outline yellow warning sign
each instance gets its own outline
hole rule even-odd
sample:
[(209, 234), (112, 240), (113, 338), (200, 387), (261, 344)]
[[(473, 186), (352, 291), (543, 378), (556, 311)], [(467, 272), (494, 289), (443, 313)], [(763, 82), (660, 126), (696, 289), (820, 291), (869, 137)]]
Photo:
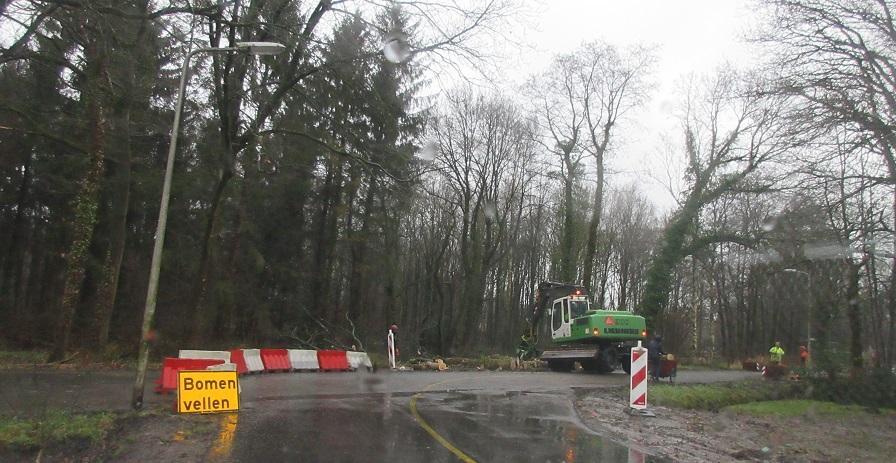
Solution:
[(178, 413), (213, 413), (239, 410), (239, 388), (237, 375), (236, 371), (178, 371)]

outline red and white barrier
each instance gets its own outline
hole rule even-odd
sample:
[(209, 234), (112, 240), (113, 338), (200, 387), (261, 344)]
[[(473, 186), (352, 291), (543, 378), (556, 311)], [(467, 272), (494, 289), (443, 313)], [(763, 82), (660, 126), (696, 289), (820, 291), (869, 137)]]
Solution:
[(260, 354), (266, 371), (290, 371), (292, 368), (289, 358), (288, 353), (286, 349), (260, 349)]
[(245, 360), (243, 353), (241, 349), (231, 349), (230, 352), (230, 362), (235, 363), (237, 374), (241, 375), (245, 374), (249, 372)]
[(347, 371), (351, 369), (348, 362), (348, 358), (345, 351), (337, 350), (321, 350), (317, 352), (318, 360), (321, 371)]
[(348, 351), (346, 354), (351, 369), (356, 370), (362, 367), (364, 367), (368, 369), (372, 369), (372, 363), (367, 353), (363, 352)]
[(261, 353), (259, 349), (242, 349), (244, 359), (248, 372), (261, 372), (265, 370), (265, 367), (261, 357)]
[(228, 362), (232, 361), (230, 352), (226, 351), (195, 350), (179, 350), (178, 358), (185, 359), (219, 359)]
[(213, 371), (237, 371), (237, 366), (235, 363), (225, 362), (225, 363), (214, 365), (207, 367), (206, 370)]
[[(177, 359), (167, 358), (157, 390), (170, 390), (175, 383), (177, 369), (203, 369), (225, 371), (235, 371), (239, 374), (268, 371), (292, 371), (296, 370), (313, 371), (348, 371), (363, 368), (372, 369), (373, 365), (369, 355), (365, 352), (330, 350), (272, 349), (233, 349), (229, 351), (194, 350), (179, 350)], [(391, 362), (394, 362), (395, 353), (394, 336), (390, 330)]]
[(161, 374), (156, 383), (155, 391), (158, 393), (168, 393), (177, 390), (177, 381), (178, 371), (183, 370), (204, 370), (211, 366), (224, 363), (224, 360), (216, 359), (191, 359), (169, 358), (164, 358), (163, 361)]
[(218, 360), (222, 360), (224, 363), (212, 365), (206, 368), (207, 370), (214, 371), (238, 371), (237, 364), (231, 362), (231, 352), (227, 351), (193, 350), (179, 350), (178, 357), (180, 359), (197, 359)]
[(317, 351), (313, 350), (288, 349), (288, 356), (293, 370), (311, 370), (315, 371), (319, 370), (319, 366), (317, 354)]
[(631, 364), (630, 387), (630, 408), (639, 410), (643, 410), (647, 408), (647, 370), (648, 350), (641, 346), (641, 341), (638, 341), (638, 346), (631, 349)]

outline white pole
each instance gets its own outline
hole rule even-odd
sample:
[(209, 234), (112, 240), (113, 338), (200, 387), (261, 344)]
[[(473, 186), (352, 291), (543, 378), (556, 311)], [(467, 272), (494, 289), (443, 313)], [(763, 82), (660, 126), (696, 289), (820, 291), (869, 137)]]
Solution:
[(189, 72), (189, 61), (196, 54), (206, 49), (199, 49), (188, 52), (183, 62), (174, 114), (174, 120), (171, 132), (165, 173), (156, 232), (154, 236), (154, 244), (144, 310), (144, 317), (141, 330), (141, 341), (139, 347), (137, 373), (132, 393), (132, 407), (136, 410), (142, 409), (146, 368), (149, 352), (149, 342), (148, 335), (151, 328), (156, 306), (160, 268), (166, 228), (168, 208), (175, 156), (185, 90)]
[[(189, 64), (192, 57), (199, 53), (222, 53), (243, 51), (253, 53), (249, 44), (241, 47), (201, 48), (189, 51), (183, 62), (174, 112), (174, 119), (171, 131), (158, 219), (154, 242), (147, 293), (145, 302), (143, 322), (141, 328), (141, 341), (139, 346), (136, 378), (132, 392), (132, 407), (136, 410), (142, 409), (143, 404), (144, 386), (150, 346), (149, 333), (152, 327), (158, 292), (160, 269), (165, 238), (170, 194), (177, 143), (181, 120), (182, 109), (184, 104), (185, 92), (189, 77), (190, 68)], [(266, 49), (253, 54), (270, 54)]]
[(391, 329), (388, 331), (387, 338), (388, 354), (390, 366), (392, 369), (396, 369), (395, 349), (394, 342), (394, 335)]

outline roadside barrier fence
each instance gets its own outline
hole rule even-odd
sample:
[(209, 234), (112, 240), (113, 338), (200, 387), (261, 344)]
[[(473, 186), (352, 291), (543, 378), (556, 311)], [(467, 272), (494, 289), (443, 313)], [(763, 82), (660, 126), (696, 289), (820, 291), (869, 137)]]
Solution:
[(338, 350), (264, 349), (232, 349), (228, 351), (196, 350), (179, 350), (177, 358), (164, 358), (162, 365), (162, 373), (156, 382), (155, 392), (166, 394), (176, 390), (178, 370), (204, 370), (235, 371), (241, 375), (266, 372), (313, 371), (351, 371), (363, 368), (371, 370), (373, 365), (367, 353)]

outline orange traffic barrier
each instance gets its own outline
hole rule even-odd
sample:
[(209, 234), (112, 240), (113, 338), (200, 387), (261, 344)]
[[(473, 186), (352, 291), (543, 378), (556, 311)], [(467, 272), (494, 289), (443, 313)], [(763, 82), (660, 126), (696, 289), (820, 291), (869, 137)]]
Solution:
[(346, 351), (338, 350), (321, 350), (317, 352), (319, 366), (321, 371), (349, 371), (350, 367)]
[(263, 362), (265, 371), (290, 371), (292, 368), (287, 349), (260, 349), (260, 353), (262, 361)]
[(177, 381), (178, 371), (183, 370), (204, 370), (209, 366), (222, 364), (226, 361), (219, 359), (194, 359), (164, 358), (162, 368), (162, 373), (156, 383), (155, 392), (166, 394), (177, 389)]

